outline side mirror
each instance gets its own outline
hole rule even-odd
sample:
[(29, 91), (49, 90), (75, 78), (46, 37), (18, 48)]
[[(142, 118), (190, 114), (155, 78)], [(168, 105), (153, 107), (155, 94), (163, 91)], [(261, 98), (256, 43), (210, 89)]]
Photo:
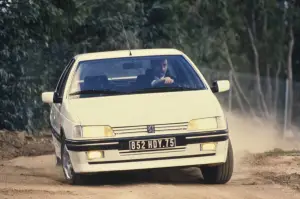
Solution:
[(43, 92), (42, 95), (42, 101), (45, 103), (51, 104), (52, 103), (60, 103), (62, 102), (62, 98), (59, 97), (56, 92)]
[(54, 99), (53, 101), (54, 96), (54, 92), (43, 92), (42, 95), (42, 100), (44, 103), (48, 103), (49, 104), (53, 103)]
[(211, 89), (213, 93), (222, 92), (228, 91), (230, 88), (230, 82), (227, 80), (217, 80), (219, 81), (214, 81), (212, 85)]
[(54, 92), (53, 101), (53, 103), (62, 103), (62, 99), (58, 94), (57, 92)]

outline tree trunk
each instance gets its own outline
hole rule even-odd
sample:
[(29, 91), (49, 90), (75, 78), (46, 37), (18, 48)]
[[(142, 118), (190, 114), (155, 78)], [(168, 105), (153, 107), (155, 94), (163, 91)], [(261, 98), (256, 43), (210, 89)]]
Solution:
[(264, 112), (266, 117), (270, 116), (269, 115), (268, 110), (264, 97), (261, 86), (260, 72), (259, 65), (259, 55), (256, 47), (254, 38), (252, 33), (249, 27), (247, 27), (248, 32), (250, 39), (252, 48), (254, 55), (254, 62), (256, 74), (256, 81), (259, 97), (260, 97)]
[(289, 27), (289, 34), (290, 38), (289, 43), (288, 57), (287, 64), (287, 69), (288, 87), (289, 91), (288, 102), (288, 107), (287, 124), (287, 128), (290, 129), (292, 121), (292, 119), (293, 111), (292, 113), (293, 107), (293, 79), (292, 62), (292, 58), (294, 46), (294, 37), (293, 28), (291, 24)]
[(278, 61), (276, 74), (275, 79), (275, 86), (274, 97), (273, 110), (275, 110), (275, 117), (277, 117), (278, 104), (279, 90), (279, 77), (281, 70), (281, 63), (282, 62)]
[(272, 110), (271, 108), (273, 95), (273, 91), (271, 77), (271, 68), (270, 64), (267, 64), (266, 68), (267, 72), (266, 70), (267, 76), (267, 86), (266, 99), (269, 103), (266, 104), (269, 111), (270, 117), (271, 115), (273, 120), (274, 115), (275, 117), (276, 111)]

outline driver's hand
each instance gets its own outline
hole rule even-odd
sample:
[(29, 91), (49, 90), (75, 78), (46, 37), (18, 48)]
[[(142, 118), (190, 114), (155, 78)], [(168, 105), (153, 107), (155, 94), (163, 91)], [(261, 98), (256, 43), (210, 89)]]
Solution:
[(165, 78), (165, 84), (170, 84), (174, 83), (174, 80), (169, 77), (165, 77), (164, 80)]

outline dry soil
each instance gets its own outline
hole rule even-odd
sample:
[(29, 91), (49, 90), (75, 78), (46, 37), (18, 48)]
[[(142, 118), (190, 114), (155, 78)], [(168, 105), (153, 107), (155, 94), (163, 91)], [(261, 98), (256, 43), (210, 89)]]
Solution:
[(176, 169), (163, 169), (150, 172), (118, 172), (94, 176), (86, 186), (75, 186), (67, 185), (64, 181), (61, 168), (55, 166), (55, 160), (53, 154), (53, 147), (51, 143), (51, 137), (44, 136), (40, 138), (27, 136), (23, 133), (0, 132), (0, 198), (37, 199), (61, 199), (66, 198), (71, 199), (76, 198), (87, 199), (91, 198), (112, 199), (164, 199), (168, 198), (207, 199), (259, 199), (263, 198), (282, 199), (293, 199), (300, 198), (300, 170), (299, 141), (294, 139), (284, 140), (277, 137), (277, 133), (272, 124), (264, 121), (255, 121), (250, 118), (234, 115), (229, 115), (230, 132), (235, 154), (235, 165), (233, 177), (227, 185), (206, 185), (201, 182), (201, 172), (198, 168)]

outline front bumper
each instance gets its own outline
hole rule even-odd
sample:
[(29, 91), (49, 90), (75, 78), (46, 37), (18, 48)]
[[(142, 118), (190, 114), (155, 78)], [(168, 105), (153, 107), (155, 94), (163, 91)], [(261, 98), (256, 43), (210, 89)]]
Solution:
[[(157, 135), (138, 137), (114, 138), (110, 138), (99, 140), (86, 140), (82, 141), (74, 140), (66, 140), (65, 142), (68, 149), (73, 167), (75, 172), (80, 173), (102, 172), (111, 171), (133, 170), (172, 167), (189, 166), (193, 166), (207, 164), (216, 164), (226, 162), (229, 135), (227, 131), (215, 131), (205, 133), (199, 132), (180, 134)], [(129, 140), (146, 139), (168, 138), (170, 137), (176, 137), (177, 146), (175, 148), (161, 149), (155, 149), (147, 151), (129, 151)], [(104, 158), (100, 158), (92, 161), (88, 161), (86, 152), (92, 150), (100, 150), (104, 151)], [(216, 150), (210, 151), (201, 151), (200, 144), (206, 143), (213, 142), (217, 143)]]

